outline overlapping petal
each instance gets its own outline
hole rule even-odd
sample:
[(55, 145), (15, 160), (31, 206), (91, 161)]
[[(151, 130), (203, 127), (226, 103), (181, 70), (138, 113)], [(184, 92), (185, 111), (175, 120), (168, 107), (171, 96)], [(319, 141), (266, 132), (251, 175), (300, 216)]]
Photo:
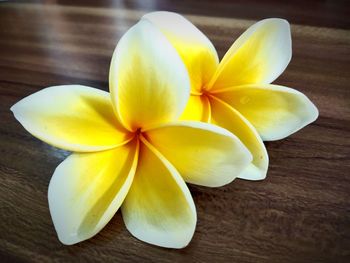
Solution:
[(211, 113), (209, 99), (205, 96), (190, 96), (189, 100), (184, 111), (180, 117), (181, 120), (192, 120), (205, 122), (209, 122), (211, 117)]
[(263, 140), (269, 141), (282, 139), (288, 136), (302, 128), (316, 119), (318, 115), (318, 111), (314, 104), (302, 93), (290, 88), (276, 85), (243, 85), (245, 86), (234, 87), (223, 92), (214, 95), (225, 101), (240, 112), (257, 129)]
[(186, 66), (191, 80), (191, 88), (192, 92), (199, 92), (204, 84), (205, 86), (210, 80), (218, 65), (218, 55), (213, 45), (207, 37), (190, 22), (182, 16), (178, 14), (169, 12), (154, 12), (145, 15), (143, 18), (152, 22), (155, 26), (161, 30), (176, 49)]
[(181, 122), (170, 123), (147, 131), (147, 137), (149, 141), (155, 148), (161, 152), (164, 157), (172, 163), (184, 178), (186, 182), (212, 187), (221, 186), (229, 183), (237, 177), (252, 160), (252, 156), (240, 140), (227, 130), (214, 125), (200, 122), (180, 121)]
[(124, 128), (119, 123), (113, 111), (109, 93), (89, 87), (78, 85), (66, 85), (46, 88), (27, 97), (18, 102), (11, 108), (16, 118), (31, 134), (48, 143), (57, 147), (68, 150), (82, 152), (103, 150), (113, 148), (126, 142), (131, 139)]
[(138, 142), (135, 140), (127, 144), (111, 150), (93, 153), (74, 153), (59, 165), (55, 171), (50, 183), (48, 193), (49, 205), (52, 219), (60, 241), (65, 244), (73, 244), (89, 238), (93, 236), (101, 230), (109, 221), (119, 208), (125, 197), (130, 187), (133, 180), (137, 164), (138, 152)]
[(196, 221), (196, 210), (190, 193), (185, 183), (175, 168), (155, 149), (147, 141), (143, 140), (143, 144), (141, 144), (139, 162), (132, 186), (122, 206), (122, 215), (127, 228), (135, 237), (143, 241), (160, 246), (175, 248), (181, 248), (187, 245), (192, 237), (195, 229)]
[(216, 90), (233, 86), (247, 84), (253, 84), (257, 83), (266, 84), (270, 83), (276, 79), (285, 69), (290, 61), (292, 52), (291, 47), (291, 37), (289, 24), (286, 20), (280, 19), (272, 18), (259, 21), (244, 32), (234, 43), (225, 55), (220, 64), (213, 78), (210, 82), (209, 90)]
[(265, 146), (256, 130), (239, 112), (224, 102), (212, 96), (210, 100), (210, 103), (212, 111), (211, 117), (211, 122), (230, 131), (238, 137), (248, 149), (252, 155), (253, 159), (251, 163), (240, 173), (238, 177), (242, 179), (253, 180), (261, 180), (265, 178), (267, 172), (269, 159)]
[(110, 71), (110, 89), (115, 110), (124, 126), (133, 131), (139, 128), (143, 128), (165, 122), (174, 120), (178, 118), (184, 109), (188, 100), (190, 92), (190, 85), (186, 69), (176, 51), (162, 33), (147, 20), (141, 20), (124, 35), (119, 42), (113, 55)]

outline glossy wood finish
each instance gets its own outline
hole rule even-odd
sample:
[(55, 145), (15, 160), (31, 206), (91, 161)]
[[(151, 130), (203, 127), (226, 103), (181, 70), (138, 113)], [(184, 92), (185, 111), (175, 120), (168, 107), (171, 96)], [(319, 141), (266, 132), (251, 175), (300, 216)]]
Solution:
[[(345, 1), (298, 1), (295, 5), (269, 1), (148, 1), (94, 1), (75, 1), (73, 5), (65, 1), (46, 1), (48, 5), (15, 3), (0, 3), (0, 261), (39, 262), (124, 262), (132, 261), (149, 262), (350, 262), (350, 179), (349, 175), (350, 137), (350, 112), (349, 75), (350, 52), (349, 9)], [(181, 12), (206, 33), (222, 56), (236, 38), (257, 19), (274, 16), (286, 18), (292, 22), (293, 46), (293, 59), (286, 72), (275, 82), (299, 89), (312, 99), (320, 110), (320, 116), (316, 122), (284, 140), (266, 143), (271, 161), (267, 179), (261, 182), (236, 181), (225, 187), (214, 189), (190, 185), (198, 214), (198, 224), (193, 240), (187, 248), (180, 250), (164, 249), (146, 244), (135, 239), (126, 230), (119, 212), (101, 233), (86, 242), (72, 246), (65, 246), (59, 243), (51, 221), (47, 201), (47, 190), (50, 178), (55, 168), (69, 153), (52, 147), (34, 138), (17, 123), (9, 109), (17, 100), (50, 85), (79, 83), (107, 90), (109, 63), (114, 48), (120, 36), (146, 12), (155, 9), (164, 9)]]

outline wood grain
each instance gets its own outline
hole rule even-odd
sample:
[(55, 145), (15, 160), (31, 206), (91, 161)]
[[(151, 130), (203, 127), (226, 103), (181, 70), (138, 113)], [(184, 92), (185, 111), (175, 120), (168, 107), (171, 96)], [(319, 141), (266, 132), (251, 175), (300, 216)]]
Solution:
[[(44, 1), (48, 4), (18, 2), (0, 3), (0, 262), (176, 262), (350, 262), (350, 96), (349, 92), (350, 52), (349, 9), (346, 1), (299, 1), (295, 4), (284, 4), (280, 1), (134, 1), (75, 1), (73, 5), (66, 1)], [(34, 138), (17, 123), (9, 109), (16, 101), (47, 86), (62, 84), (83, 84), (107, 90), (109, 63), (114, 48), (120, 36), (146, 12), (154, 9), (164, 9), (181, 12), (209, 36), (221, 57), (236, 38), (257, 19), (268, 17), (283, 17), (292, 22), (293, 48), (293, 59), (286, 71), (275, 83), (293, 87), (303, 92), (313, 100), (320, 110), (320, 116), (316, 122), (284, 140), (266, 143), (270, 158), (270, 166), (267, 179), (261, 182), (236, 181), (224, 187), (214, 189), (189, 185), (196, 204), (198, 215), (198, 224), (193, 240), (187, 248), (180, 250), (164, 249), (146, 244), (135, 239), (127, 232), (119, 212), (101, 233), (88, 241), (72, 246), (65, 246), (59, 243), (48, 211), (47, 192), (49, 180), (55, 168), (69, 153), (50, 146)]]

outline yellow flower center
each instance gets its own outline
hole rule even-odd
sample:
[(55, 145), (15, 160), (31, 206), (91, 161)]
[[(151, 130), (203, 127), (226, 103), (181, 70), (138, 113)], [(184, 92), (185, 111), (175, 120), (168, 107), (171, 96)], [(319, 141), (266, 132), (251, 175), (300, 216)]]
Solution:
[(133, 131), (128, 132), (132, 135), (129, 137), (134, 139), (133, 140), (135, 139), (141, 141), (147, 140), (148, 137), (145, 131), (142, 131), (142, 128), (138, 128), (134, 131)]
[(191, 90), (190, 94), (194, 96), (201, 96), (210, 95), (210, 92), (208, 91), (206, 86), (204, 85), (199, 89), (201, 90), (196, 91), (198, 90)]

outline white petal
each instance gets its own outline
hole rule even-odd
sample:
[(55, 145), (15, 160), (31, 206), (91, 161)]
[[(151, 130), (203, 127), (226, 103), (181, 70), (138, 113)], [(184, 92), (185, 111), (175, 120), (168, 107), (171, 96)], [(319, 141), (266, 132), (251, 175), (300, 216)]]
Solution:
[(142, 19), (124, 35), (119, 42), (113, 55), (110, 71), (110, 89), (114, 105), (120, 119), (124, 126), (133, 131), (139, 128), (144, 128), (171, 120), (177, 119), (183, 111), (189, 98), (190, 90), (190, 85), (188, 75), (184, 65), (176, 51), (171, 45), (163, 34), (148, 21)]
[(210, 84), (210, 90), (217, 90), (229, 87), (246, 84), (268, 84), (275, 80), (286, 68), (291, 58), (292, 53), (291, 44), (291, 36), (289, 23), (282, 19), (273, 18), (262, 20), (252, 26), (248, 29), (238, 38), (227, 52), (221, 62)]
[(187, 182), (212, 187), (222, 186), (231, 182), (243, 171), (252, 160), (251, 154), (238, 138), (228, 131), (215, 125), (200, 122), (186, 121), (171, 123), (153, 129), (146, 132), (147, 137), (152, 145), (164, 155), (176, 168)]
[(50, 183), (48, 192), (49, 206), (53, 222), (59, 238), (62, 243), (68, 245), (83, 241), (97, 234), (110, 220), (119, 208), (125, 197), (130, 187), (133, 180), (137, 164), (138, 143), (134, 141), (126, 145), (111, 150), (94, 153), (74, 153), (59, 165), (55, 171)]
[(18, 102), (11, 108), (17, 120), (32, 134), (42, 140), (54, 146), (71, 151), (86, 152), (110, 149), (125, 143), (131, 139), (129, 134), (119, 123), (113, 111), (109, 93), (89, 87), (78, 85), (66, 85), (50, 87), (39, 91), (25, 98)]
[(164, 33), (167, 38), (176, 49), (185, 64), (190, 76), (191, 84), (191, 90), (195, 92), (200, 92), (202, 89), (210, 80), (217, 68), (219, 59), (216, 51), (213, 45), (207, 37), (187, 19), (180, 15), (175, 13), (162, 11), (158, 12), (147, 13), (142, 19), (147, 19)]
[(317, 119), (318, 115), (318, 111), (314, 104), (302, 93), (290, 88), (276, 85), (246, 85), (232, 88), (226, 91), (214, 94), (239, 111), (243, 116), (249, 120), (258, 131), (263, 140), (270, 141), (282, 139), (294, 133)]
[(196, 213), (194, 204), (190, 193), (185, 183), (175, 168), (156, 150), (148, 143), (144, 140), (144, 144), (141, 144), (139, 162), (133, 184), (122, 206), (122, 215), (127, 228), (135, 237), (143, 241), (159, 246), (173, 248), (181, 248), (186, 246), (190, 241), (194, 233), (196, 222)]
[(253, 158), (252, 162), (240, 173), (238, 177), (242, 179), (253, 180), (261, 180), (265, 178), (267, 173), (269, 160), (267, 152), (264, 144), (258, 133), (254, 127), (236, 110), (229, 105), (220, 100), (213, 96), (211, 96), (210, 99), (211, 111), (212, 109), (211, 118), (211, 122), (220, 126), (227, 129), (237, 136), (252, 154)]

